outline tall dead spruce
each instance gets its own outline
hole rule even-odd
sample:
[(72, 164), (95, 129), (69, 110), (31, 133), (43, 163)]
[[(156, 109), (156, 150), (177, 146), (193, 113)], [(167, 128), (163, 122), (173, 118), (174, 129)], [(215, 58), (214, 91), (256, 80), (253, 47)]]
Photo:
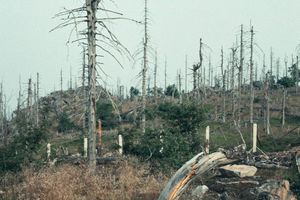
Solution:
[[(88, 129), (89, 143), (88, 158), (90, 167), (93, 168), (96, 166), (96, 120), (95, 113), (97, 97), (96, 93), (97, 79), (97, 66), (103, 72), (104, 72), (101, 67), (103, 63), (97, 62), (97, 57), (103, 57), (102, 55), (98, 55), (96, 50), (99, 49), (101, 53), (107, 54), (113, 58), (118, 64), (122, 66), (115, 54), (115, 52), (121, 55), (129, 55), (128, 50), (121, 44), (116, 36), (109, 28), (107, 24), (108, 21), (122, 19), (129, 20), (120, 13), (103, 7), (103, 1), (99, 0), (86, 0), (83, 6), (78, 8), (68, 10), (67, 9), (55, 15), (56, 18), (60, 18), (63, 22), (50, 31), (70, 26), (73, 26), (72, 32), (75, 30), (77, 34), (77, 39), (71, 42), (79, 42), (81, 46), (86, 46), (88, 59), (87, 68), (88, 70), (87, 75), (88, 79), (87, 92), (87, 97)], [(81, 24), (86, 23), (87, 28), (80, 32), (78, 30)], [(98, 11), (102, 15), (98, 19), (97, 15)], [(78, 38), (78, 35), (83, 35), (83, 38)], [(97, 30), (97, 26), (101, 27), (101, 29)], [(112, 17), (108, 15), (114, 15)]]

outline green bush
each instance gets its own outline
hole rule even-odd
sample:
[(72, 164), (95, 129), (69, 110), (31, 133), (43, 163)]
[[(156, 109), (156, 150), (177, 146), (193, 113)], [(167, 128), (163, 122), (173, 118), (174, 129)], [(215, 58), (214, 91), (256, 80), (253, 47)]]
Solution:
[(71, 121), (67, 114), (67, 113), (64, 112), (59, 115), (58, 123), (59, 121), (58, 127), (58, 131), (61, 132), (65, 132), (73, 129), (77, 129), (78, 127), (72, 122)]
[[(148, 108), (146, 113), (152, 117), (151, 119), (159, 119), (160, 124), (156, 127), (147, 128), (145, 133), (143, 133), (137, 128), (123, 131), (124, 141), (125, 141), (124, 148), (125, 153), (136, 155), (148, 160), (151, 159), (153, 165), (158, 165), (166, 168), (171, 167), (178, 168), (185, 162), (196, 154), (202, 151), (201, 145), (202, 145), (201, 135), (197, 131), (201, 123), (204, 119), (204, 109), (194, 103), (181, 105), (177, 104), (165, 103), (156, 107)], [(149, 120), (147, 117), (149, 124), (153, 124)]]
[(112, 128), (116, 126), (117, 124), (117, 118), (114, 114), (113, 111), (113, 107), (111, 102), (106, 100), (101, 100), (97, 102), (96, 107), (96, 117), (97, 119), (101, 119), (103, 129), (104, 128)]
[(37, 166), (41, 165), (44, 160), (45, 162), (46, 154), (46, 141), (48, 137), (45, 126), (36, 127), (28, 123), (23, 125), (22, 132), (14, 137), (12, 141), (6, 145), (0, 148), (0, 154), (2, 158), (0, 161), (0, 171), (16, 171), (20, 170), (22, 166), (26, 166), (31, 165)]

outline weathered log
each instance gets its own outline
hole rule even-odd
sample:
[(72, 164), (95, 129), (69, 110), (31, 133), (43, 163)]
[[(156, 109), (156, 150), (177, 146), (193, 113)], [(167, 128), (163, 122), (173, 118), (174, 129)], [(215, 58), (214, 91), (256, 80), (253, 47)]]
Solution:
[(190, 184), (195, 178), (221, 165), (228, 164), (232, 162), (232, 160), (227, 159), (225, 155), (226, 154), (220, 153), (222, 152), (217, 152), (212, 154), (204, 156), (204, 152), (197, 155), (183, 165), (175, 174), (170, 180), (165, 187), (161, 193), (158, 199), (159, 200), (169, 200), (178, 199), (183, 192)]

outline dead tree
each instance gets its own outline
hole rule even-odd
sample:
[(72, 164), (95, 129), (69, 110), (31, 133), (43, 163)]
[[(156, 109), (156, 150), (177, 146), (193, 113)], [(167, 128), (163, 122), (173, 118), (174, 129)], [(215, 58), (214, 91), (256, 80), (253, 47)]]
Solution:
[(271, 46), (270, 55), (270, 77), (272, 80), (273, 74), (273, 51)]
[(142, 80), (142, 125), (141, 123), (142, 129), (142, 133), (145, 133), (146, 121), (145, 111), (146, 105), (146, 81), (148, 65), (148, 38), (149, 40), (148, 31), (148, 7), (147, 0), (145, 0), (144, 15), (144, 33), (143, 52), (143, 61)]
[[(87, 45), (87, 57), (88, 62), (87, 66), (88, 72), (88, 81), (87, 89), (88, 99), (87, 103), (88, 107), (87, 109), (88, 121), (89, 149), (88, 158), (90, 167), (93, 169), (96, 165), (96, 137), (95, 139), (96, 131), (96, 120), (95, 116), (96, 112), (96, 100), (97, 102), (96, 89), (97, 80), (96, 71), (97, 65), (103, 73), (104, 72), (101, 65), (104, 63), (97, 62), (97, 57), (101, 57), (104, 55), (97, 55), (96, 48), (100, 49), (102, 53), (108, 54), (110, 56), (120, 65), (122, 65), (112, 51), (117, 51), (117, 53), (123, 55), (125, 52), (128, 56), (128, 51), (119, 41), (115, 34), (111, 31), (107, 25), (108, 21), (123, 19), (127, 20), (127, 18), (123, 17), (121, 13), (105, 8), (101, 0), (86, 0), (84, 6), (70, 10), (66, 9), (54, 16), (58, 18), (63, 18), (64, 22), (55, 27), (52, 31), (61, 28), (71, 25), (75, 26), (72, 30), (76, 30), (77, 34), (83, 35), (83, 38), (78, 38), (72, 42), (79, 42), (83, 45)], [(87, 25), (87, 29), (81, 32), (77, 32), (78, 25), (83, 23)], [(97, 11), (104, 15), (101, 17), (97, 18)], [(117, 15), (117, 17), (112, 17), (109, 15)], [(97, 26), (102, 27), (97, 31)], [(84, 40), (86, 42), (80, 42)], [(99, 44), (96, 43), (97, 40)]]
[(39, 73), (37, 73), (37, 77), (36, 90), (36, 100), (35, 104), (36, 114), (35, 118), (36, 122), (36, 126), (39, 126), (39, 88), (40, 86)]
[(208, 69), (209, 67), (208, 72), (208, 86), (211, 87), (212, 85), (211, 81), (212, 79), (211, 74), (212, 76), (212, 68), (211, 59), (211, 55), (209, 55), (209, 62)]
[(270, 118), (269, 97), (269, 71), (266, 75), (264, 87), (264, 92), (265, 108), (264, 117), (265, 117), (264, 121), (266, 133), (268, 136), (270, 133)]
[(250, 122), (252, 125), (253, 121), (253, 109), (254, 99), (254, 95), (253, 78), (253, 39), (254, 35), (253, 26), (251, 28), (251, 36), (250, 53)]
[(243, 25), (241, 25), (240, 42), (240, 60), (238, 74), (238, 106), (237, 110), (238, 118), (238, 127), (240, 127), (241, 117), (241, 105), (242, 89), (243, 75), (243, 71), (244, 55), (243, 56), (244, 52), (242, 51), (244, 51), (243, 34)]
[(277, 83), (279, 79), (279, 75), (280, 63), (280, 59), (279, 57), (276, 61), (276, 81)]
[(167, 89), (167, 59), (165, 56), (165, 65), (164, 78), (164, 86), (166, 92)]
[(32, 79), (30, 78), (28, 82), (28, 91), (27, 96), (28, 94), (27, 99), (27, 104), (28, 116), (27, 120), (28, 119), (30, 123), (32, 119), (32, 97), (33, 99), (32, 94), (33, 96), (32, 91)]
[(155, 59), (154, 74), (154, 99), (157, 104), (157, 72), (158, 64), (157, 51), (155, 51)]
[(299, 81), (299, 58), (297, 55), (296, 60), (296, 67), (295, 71), (296, 85), (296, 94), (298, 94), (298, 87), (299, 83), (298, 85)]
[(236, 59), (236, 54), (237, 48), (233, 47), (232, 49), (231, 47), (232, 53), (231, 74), (231, 83), (232, 99), (232, 119), (235, 120), (235, 106), (236, 100), (235, 83), (235, 75)]
[(21, 107), (21, 95), (22, 97), (21, 92), (22, 88), (21, 87), (21, 77), (19, 77), (19, 91), (18, 95), (17, 110), (17, 115), (21, 114), (20, 113)]
[(288, 59), (286, 55), (284, 60), (285, 64), (285, 77), (288, 77)]
[(281, 117), (282, 128), (284, 128), (285, 123), (285, 119), (286, 105), (286, 101), (287, 91), (284, 87), (283, 89), (283, 93), (282, 104), (282, 119)]
[(87, 109), (86, 102), (87, 104), (86, 98), (87, 94), (86, 93), (86, 50), (83, 46), (83, 50), (82, 65), (82, 92), (83, 98), (84, 110), (82, 123), (83, 129), (84, 131), (86, 128), (86, 123), (87, 119), (86, 118), (87, 111), (86, 107)]
[(186, 54), (185, 59), (185, 93), (189, 92), (187, 91), (188, 85), (188, 77), (187, 79), (188, 73), (187, 74), (188, 68), (188, 58)]
[(182, 104), (182, 87), (181, 78), (181, 74), (179, 71), (178, 77), (178, 81), (179, 87), (178, 85), (179, 93), (179, 103)]
[(61, 68), (60, 75), (60, 89), (61, 95), (62, 97), (63, 89), (63, 75), (62, 70)]
[(4, 134), (4, 109), (3, 94), (3, 82), (1, 82), (0, 89), (0, 120), (1, 136), (4, 143), (5, 132)]
[(222, 102), (223, 107), (222, 120), (224, 124), (226, 121), (226, 70), (224, 70), (224, 55), (223, 48), (222, 46), (221, 53), (221, 68), (222, 84), (223, 82), (222, 87), (222, 100), (223, 104)]

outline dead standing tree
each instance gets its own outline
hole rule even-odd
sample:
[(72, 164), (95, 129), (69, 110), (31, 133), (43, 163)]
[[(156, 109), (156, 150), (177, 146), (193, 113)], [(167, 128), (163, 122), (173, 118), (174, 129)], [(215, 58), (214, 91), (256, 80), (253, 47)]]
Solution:
[(242, 92), (243, 74), (244, 55), (244, 39), (243, 37), (244, 33), (243, 29), (243, 25), (241, 25), (240, 42), (240, 61), (239, 65), (238, 80), (238, 112), (237, 110), (238, 114), (238, 127), (240, 127), (241, 117), (241, 106)]
[[(103, 6), (103, 1), (99, 0), (86, 0), (84, 5), (81, 7), (69, 10), (65, 10), (54, 16), (57, 17), (62, 17), (63, 22), (50, 31), (66, 27), (70, 25), (74, 26), (71, 33), (75, 30), (78, 35), (78, 26), (85, 22), (88, 28), (81, 32), (80, 33), (85, 36), (72, 42), (87, 41), (80, 44), (87, 46), (88, 56), (88, 62), (87, 66), (88, 70), (88, 84), (87, 88), (88, 100), (88, 109), (87, 107), (88, 119), (89, 153), (88, 158), (90, 167), (94, 168), (96, 164), (96, 116), (95, 118), (96, 110), (96, 104), (97, 98), (96, 94), (97, 74), (97, 66), (99, 66), (101, 71), (104, 72), (101, 68), (101, 63), (97, 62), (96, 57), (104, 57), (97, 54), (96, 49), (99, 48), (101, 52), (110, 55), (118, 64), (122, 66), (121, 64), (112, 51), (116, 51), (123, 56), (124, 53), (128, 54), (128, 50), (120, 43), (118, 39), (111, 31), (107, 25), (107, 22), (113, 20), (123, 19), (127, 20), (127, 18), (123, 17), (121, 13), (108, 9)], [(98, 11), (105, 15), (102, 17), (97, 18), (97, 13)], [(111, 17), (107, 14), (117, 15), (117, 17)], [(101, 29), (97, 30), (97, 26), (101, 27)], [(97, 40), (99, 44), (96, 43)]]
[(254, 99), (254, 95), (253, 78), (253, 39), (254, 35), (253, 26), (251, 28), (250, 34), (251, 32), (250, 54), (250, 122), (252, 125), (253, 121), (253, 109)]
[(226, 121), (226, 70), (224, 70), (224, 55), (223, 48), (222, 46), (221, 53), (221, 69), (222, 83), (223, 81), (222, 88), (222, 100), (223, 98), (222, 102), (223, 108), (222, 118), (222, 122), (225, 123)]

